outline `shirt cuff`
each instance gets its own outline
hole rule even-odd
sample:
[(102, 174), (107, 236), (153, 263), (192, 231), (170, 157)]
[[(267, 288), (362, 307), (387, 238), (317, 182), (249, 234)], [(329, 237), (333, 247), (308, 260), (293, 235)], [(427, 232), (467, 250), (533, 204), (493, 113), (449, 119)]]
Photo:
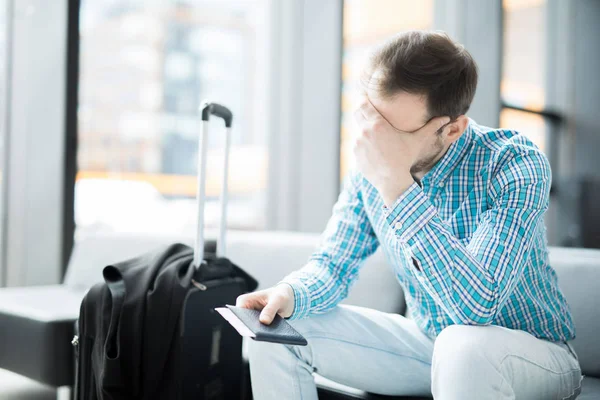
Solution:
[(310, 294), (308, 290), (301, 280), (297, 278), (291, 277), (287, 277), (277, 283), (276, 285), (281, 284), (285, 284), (289, 285), (292, 289), (294, 294), (294, 307), (293, 311), (291, 315), (284, 319), (290, 320), (294, 320), (303, 318), (307, 316), (310, 310)]
[(436, 209), (424, 193), (419, 185), (415, 181), (392, 205), (388, 210), (384, 210), (387, 221), (395, 232), (400, 241), (405, 242), (409, 242), (437, 213)]

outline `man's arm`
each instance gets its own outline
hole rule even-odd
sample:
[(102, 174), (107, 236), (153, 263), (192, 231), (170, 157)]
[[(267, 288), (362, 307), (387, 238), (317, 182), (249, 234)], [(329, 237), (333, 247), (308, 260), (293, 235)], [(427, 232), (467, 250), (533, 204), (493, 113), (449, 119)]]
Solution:
[(362, 193), (359, 188), (360, 174), (351, 174), (333, 209), (333, 213), (321, 237), (319, 248), (311, 256), (307, 264), (300, 269), (289, 274), (278, 283), (286, 283), (292, 287), (295, 299), (293, 312), (288, 319), (292, 320), (302, 318), (314, 313), (323, 313), (332, 308), (346, 297), (350, 287), (356, 279), (360, 268), (366, 258), (376, 251), (379, 243), (368, 218), (363, 204)]
[(512, 147), (501, 155), (501, 165), (491, 179), (489, 196), (491, 208), (482, 214), (477, 228), (468, 244), (464, 245), (452, 232), (451, 228), (439, 216), (435, 208), (424, 194), (416, 182), (396, 200), (387, 219), (396, 232), (409, 258), (413, 259), (412, 271), (424, 288), (445, 310), (455, 323), (481, 325), (490, 324), (518, 282), (528, 258), (534, 231), (543, 221), (543, 215), (548, 207), (551, 172), (548, 161), (542, 153), (532, 150), (523, 150), (518, 153)]

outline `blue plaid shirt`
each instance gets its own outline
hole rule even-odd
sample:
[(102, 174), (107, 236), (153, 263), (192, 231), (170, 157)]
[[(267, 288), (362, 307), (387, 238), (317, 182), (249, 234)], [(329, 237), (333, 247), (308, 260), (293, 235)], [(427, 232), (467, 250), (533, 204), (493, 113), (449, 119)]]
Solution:
[(290, 320), (304, 318), (311, 314), (325, 313), (345, 298), (366, 259), (381, 245), (405, 294), (406, 303), (412, 317), (423, 331), (432, 338), (451, 324), (480, 325), (491, 324), (526, 331), (537, 337), (556, 341), (574, 339), (575, 331), (569, 307), (558, 286), (556, 273), (549, 264), (544, 216), (548, 206), (551, 181), (551, 170), (547, 158), (530, 140), (515, 131), (487, 128), (470, 119), (467, 129), (419, 183), (415, 182), (388, 209), (374, 187), (358, 173), (351, 173), (333, 209), (333, 213), (322, 235), (320, 244), (305, 266), (284, 277), (279, 283), (288, 283), (294, 291), (295, 305)]

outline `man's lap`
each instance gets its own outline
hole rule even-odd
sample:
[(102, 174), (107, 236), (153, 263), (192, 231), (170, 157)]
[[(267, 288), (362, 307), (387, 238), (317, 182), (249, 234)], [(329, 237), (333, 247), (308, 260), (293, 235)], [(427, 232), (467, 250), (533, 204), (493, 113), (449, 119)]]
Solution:
[(290, 351), (311, 364), (322, 377), (369, 392), (393, 395), (426, 395), (431, 393), (431, 363), (434, 358), (452, 358), (455, 364), (474, 369), (473, 377), (477, 376), (477, 365), (470, 365), (466, 359), (478, 360), (473, 355), (482, 354), (489, 363), (499, 368), (507, 380), (502, 384), (515, 386), (517, 392), (523, 388), (531, 388), (532, 382), (538, 381), (557, 390), (567, 390), (578, 377), (577, 363), (569, 353), (569, 349), (534, 337), (526, 332), (495, 326), (474, 326), (454, 325), (447, 328), (434, 340), (426, 336), (413, 321), (399, 314), (385, 313), (373, 309), (348, 305), (339, 305), (326, 313), (313, 315), (305, 319), (288, 321), (307, 339), (309, 345), (305, 347), (289, 346)]
[(345, 385), (373, 393), (393, 395), (406, 394), (430, 394), (430, 373), (433, 342), (430, 338), (423, 334), (414, 322), (398, 314), (385, 313), (372, 309), (348, 305), (338, 305), (326, 313), (313, 315), (304, 319), (288, 322), (307, 339), (309, 345), (304, 347), (289, 346), (290, 350), (313, 365), (319, 375)]

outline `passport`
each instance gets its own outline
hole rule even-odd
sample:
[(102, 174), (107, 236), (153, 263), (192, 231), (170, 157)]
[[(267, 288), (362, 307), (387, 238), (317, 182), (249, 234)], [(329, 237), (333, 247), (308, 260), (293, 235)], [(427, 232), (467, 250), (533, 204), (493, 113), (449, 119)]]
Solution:
[(277, 313), (270, 325), (263, 324), (259, 319), (261, 311), (230, 305), (226, 305), (226, 307), (219, 307), (214, 309), (237, 330), (240, 335), (249, 337), (254, 340), (284, 344), (305, 346), (307, 343), (306, 339), (299, 333), (283, 318)]

